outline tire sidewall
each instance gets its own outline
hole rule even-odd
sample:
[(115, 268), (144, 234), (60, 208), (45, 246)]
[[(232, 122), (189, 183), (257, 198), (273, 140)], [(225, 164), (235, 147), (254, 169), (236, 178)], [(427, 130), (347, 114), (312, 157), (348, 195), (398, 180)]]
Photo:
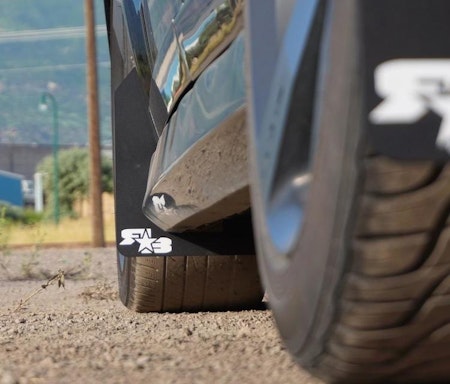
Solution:
[(354, 204), (359, 178), (358, 164), (361, 121), (360, 90), (354, 36), (354, 25), (342, 25), (336, 21), (353, 6), (352, 0), (334, 3), (329, 9), (321, 58), (313, 131), (314, 145), (311, 168), (312, 179), (308, 192), (303, 224), (292, 251), (283, 256), (274, 248), (267, 228), (265, 215), (266, 209), (259, 187), (255, 139), (250, 144), (252, 207), (260, 272), (279, 331), (287, 346), (303, 365), (311, 365), (314, 358), (319, 355), (324, 345), (329, 327), (337, 313), (336, 307), (344, 272), (350, 262), (348, 247), (352, 223), (350, 218)]

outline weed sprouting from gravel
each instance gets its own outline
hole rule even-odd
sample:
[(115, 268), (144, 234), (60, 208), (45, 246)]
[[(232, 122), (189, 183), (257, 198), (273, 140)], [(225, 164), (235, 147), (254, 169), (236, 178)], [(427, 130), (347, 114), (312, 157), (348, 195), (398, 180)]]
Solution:
[(58, 288), (61, 287), (65, 288), (65, 276), (64, 271), (60, 270), (59, 269), (58, 273), (49, 278), (47, 282), (43, 284), (24, 298), (20, 300), (18, 304), (14, 310), (14, 312), (18, 311), (21, 309), (23, 309), (26, 304), (35, 296), (47, 288), (47, 287), (56, 283), (58, 284)]

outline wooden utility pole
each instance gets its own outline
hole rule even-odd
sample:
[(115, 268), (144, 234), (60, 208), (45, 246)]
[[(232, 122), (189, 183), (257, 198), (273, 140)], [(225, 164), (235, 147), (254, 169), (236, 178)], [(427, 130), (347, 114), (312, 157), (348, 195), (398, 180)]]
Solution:
[(90, 187), (91, 225), (92, 247), (105, 247), (104, 234), (101, 176), (101, 154), (100, 145), (99, 122), (98, 84), (97, 77), (96, 54), (95, 23), (94, 4), (94, 0), (85, 0), (86, 47), (87, 67), (88, 118), (90, 162)]

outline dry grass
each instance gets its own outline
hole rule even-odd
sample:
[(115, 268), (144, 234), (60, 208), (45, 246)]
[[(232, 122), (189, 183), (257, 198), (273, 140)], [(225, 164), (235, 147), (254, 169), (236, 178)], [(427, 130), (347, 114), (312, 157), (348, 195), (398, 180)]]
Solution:
[[(38, 248), (43, 245), (52, 244), (52, 245), (89, 244), (92, 238), (91, 231), (91, 223), (89, 203), (86, 201), (78, 201), (74, 209), (79, 218), (77, 219), (62, 219), (58, 226), (51, 222), (42, 222), (35, 225), (29, 225), (25, 226), (15, 225), (2, 228), (0, 223), (0, 249), (3, 243), (5, 247), (22, 245), (26, 246), (31, 245)], [(103, 201), (104, 225), (104, 236), (107, 243), (115, 243), (114, 199), (112, 194), (104, 193), (102, 197)]]
[(21, 309), (23, 309), (26, 304), (35, 296), (47, 288), (48, 286), (53, 284), (57, 282), (58, 286), (58, 287), (62, 287), (65, 288), (65, 278), (64, 271), (60, 270), (59, 269), (58, 273), (53, 276), (49, 278), (47, 282), (43, 284), (38, 288), (33, 291), (25, 297), (21, 299), (20, 300), (18, 304), (14, 310), (15, 312)]
[[(8, 245), (34, 245), (57, 244), (84, 243), (90, 243), (91, 239), (91, 222), (90, 218), (87, 217), (74, 220), (72, 219), (63, 219), (58, 226), (50, 222), (45, 222), (30, 226), (12, 226), (8, 232)], [(105, 231), (104, 234), (106, 242), (114, 242), (115, 238), (114, 215), (106, 215), (104, 222)]]

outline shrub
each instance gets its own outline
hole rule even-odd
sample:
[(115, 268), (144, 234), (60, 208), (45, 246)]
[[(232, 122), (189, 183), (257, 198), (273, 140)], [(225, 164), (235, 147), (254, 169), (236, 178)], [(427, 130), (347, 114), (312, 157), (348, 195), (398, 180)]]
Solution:
[[(59, 152), (58, 160), (59, 168), (59, 197), (60, 215), (74, 217), (74, 204), (77, 200), (85, 198), (88, 194), (89, 188), (89, 157), (88, 150), (84, 148), (72, 148), (74, 149), (63, 150)], [(42, 160), (37, 166), (37, 170), (45, 175), (43, 188), (46, 201), (47, 211), (52, 211), (54, 198), (53, 156), (49, 155)], [(112, 161), (104, 156), (102, 158), (102, 190), (105, 192), (112, 192), (113, 186)]]
[(27, 224), (36, 224), (42, 219), (43, 215), (40, 213), (38, 213), (31, 209), (21, 209), (23, 208), (13, 206), (6, 202), (0, 201), (0, 217), (3, 224), (10, 224), (14, 223)]

